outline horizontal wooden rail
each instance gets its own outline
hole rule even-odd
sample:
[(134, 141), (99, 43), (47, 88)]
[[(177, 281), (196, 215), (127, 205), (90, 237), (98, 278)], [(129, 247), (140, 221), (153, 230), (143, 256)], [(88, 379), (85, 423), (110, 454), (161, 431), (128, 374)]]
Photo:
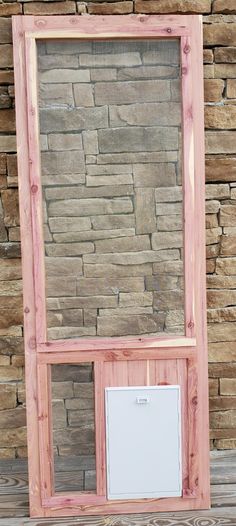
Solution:
[(72, 352), (65, 351), (60, 353), (55, 352), (51, 353), (46, 352), (38, 354), (38, 364), (64, 364), (69, 363), (74, 364), (82, 362), (90, 362), (94, 361), (98, 362), (105, 361), (115, 361), (144, 360), (167, 360), (188, 359), (196, 357), (196, 351), (194, 347), (182, 347), (184, 348), (164, 349), (147, 349), (144, 356), (144, 349), (116, 350), (113, 351), (109, 350), (102, 350), (100, 351), (96, 350), (85, 351), (75, 350)]
[(49, 352), (54, 353), (76, 351), (86, 351), (90, 352), (95, 351), (100, 351), (104, 350), (113, 351), (123, 350), (125, 353), (129, 350), (140, 350), (144, 351), (170, 348), (195, 347), (196, 345), (196, 338), (178, 337), (165, 337), (158, 339), (157, 337), (151, 338), (146, 337), (120, 338), (98, 338), (94, 339), (72, 339), (51, 341), (37, 344), (37, 352)]

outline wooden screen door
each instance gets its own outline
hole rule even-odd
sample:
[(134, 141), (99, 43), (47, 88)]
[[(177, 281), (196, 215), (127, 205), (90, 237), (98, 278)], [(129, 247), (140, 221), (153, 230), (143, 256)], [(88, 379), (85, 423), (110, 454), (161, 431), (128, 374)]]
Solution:
[[(195, 509), (209, 507), (207, 354), (206, 332), (204, 222), (204, 156), (202, 52), (202, 25), (200, 16), (158, 16), (131, 15), (127, 16), (13, 16), (18, 160), (23, 269), (30, 507), (32, 516), (50, 517)], [(179, 497), (113, 500), (107, 497), (105, 417), (105, 388), (175, 386), (181, 396), (182, 458), (182, 491)]]

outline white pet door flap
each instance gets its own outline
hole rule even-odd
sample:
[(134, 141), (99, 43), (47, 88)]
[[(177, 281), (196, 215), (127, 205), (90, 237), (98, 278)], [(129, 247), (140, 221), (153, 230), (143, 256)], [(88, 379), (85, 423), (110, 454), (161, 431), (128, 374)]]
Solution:
[(107, 495), (108, 499), (160, 498), (181, 496), (182, 492), (180, 407), (180, 386), (165, 386), (135, 387), (105, 388), (106, 402), (106, 436), (107, 458)]

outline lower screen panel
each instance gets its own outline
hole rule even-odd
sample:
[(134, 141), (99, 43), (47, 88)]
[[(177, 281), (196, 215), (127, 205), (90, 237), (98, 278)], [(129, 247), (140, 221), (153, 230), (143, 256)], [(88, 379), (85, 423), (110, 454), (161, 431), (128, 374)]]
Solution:
[(71, 365), (67, 364), (57, 365), (52, 365), (52, 408), (53, 426), (54, 476), (55, 492), (96, 491), (95, 450), (95, 426), (94, 403), (94, 388), (93, 363), (83, 363), (78, 365)]

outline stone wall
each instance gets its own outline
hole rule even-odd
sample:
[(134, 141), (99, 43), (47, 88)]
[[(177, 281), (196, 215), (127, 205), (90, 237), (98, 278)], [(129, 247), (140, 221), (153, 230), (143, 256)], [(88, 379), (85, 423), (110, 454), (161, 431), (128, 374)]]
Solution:
[(184, 322), (182, 198), (180, 146), (181, 142), (180, 57), (178, 40), (168, 41), (145, 41), (49, 43), (39, 46), (39, 61), (40, 123), (42, 151), (41, 157), (45, 230), (45, 256), (47, 285), (48, 335), (50, 339), (90, 336), (117, 336), (170, 333), (184, 334)]
[(210, 397), (212, 447), (224, 449), (236, 447), (236, 292), (236, 130), (236, 10), (234, 0), (182, 0), (143, 0), (112, 2), (82, 3), (70, 0), (58, 2), (1, 2), (0, 7), (0, 184), (1, 191), (0, 220), (0, 297), (0, 426), (2, 430), (0, 440), (0, 457), (11, 458), (26, 456), (25, 402), (23, 372), (24, 361), (23, 354), (19, 221), (17, 203), (17, 183), (13, 75), (11, 25), (11, 14), (65, 14), (72, 15), (76, 13), (123, 14), (132, 12), (159, 13), (202, 13), (204, 17), (204, 41), (206, 121), (206, 193), (207, 263)]

